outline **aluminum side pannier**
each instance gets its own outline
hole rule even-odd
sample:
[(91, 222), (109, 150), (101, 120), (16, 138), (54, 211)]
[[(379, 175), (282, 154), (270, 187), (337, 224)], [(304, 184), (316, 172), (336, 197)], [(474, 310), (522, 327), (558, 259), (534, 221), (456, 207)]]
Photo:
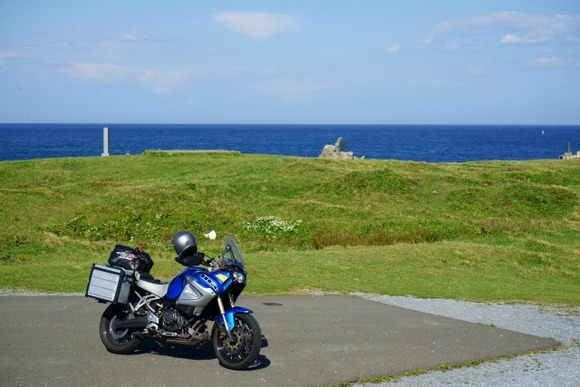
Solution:
[(107, 266), (103, 265), (93, 264), (85, 296), (94, 298), (100, 301), (107, 302), (126, 304), (128, 300), (133, 272), (124, 270), (120, 268)]

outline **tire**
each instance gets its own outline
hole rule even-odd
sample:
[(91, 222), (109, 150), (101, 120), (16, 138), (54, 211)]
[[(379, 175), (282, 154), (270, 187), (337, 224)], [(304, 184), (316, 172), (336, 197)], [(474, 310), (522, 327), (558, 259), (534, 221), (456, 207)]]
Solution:
[(127, 314), (126, 308), (124, 306), (111, 304), (104, 311), (100, 321), (99, 331), (101, 340), (109, 352), (120, 354), (128, 354), (134, 352), (141, 342), (141, 339), (132, 335), (132, 330), (128, 329), (115, 330), (115, 322), (118, 320), (124, 319)]
[(222, 330), (221, 324), (214, 324), (212, 335), (213, 347), (220, 364), (226, 368), (234, 370), (241, 370), (250, 366), (258, 356), (261, 348), (261, 331), (257, 321), (251, 314), (239, 313), (234, 316), (236, 326), (232, 332), (232, 340), (228, 339), (227, 331)]

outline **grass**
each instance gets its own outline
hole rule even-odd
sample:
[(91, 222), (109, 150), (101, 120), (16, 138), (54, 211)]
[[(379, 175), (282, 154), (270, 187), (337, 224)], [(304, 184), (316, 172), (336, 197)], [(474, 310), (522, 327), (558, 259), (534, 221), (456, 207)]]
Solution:
[(141, 245), (156, 261), (152, 274), (168, 280), (181, 268), (174, 262), (170, 242), (173, 233), (185, 228), (198, 236), (201, 249), (213, 255), (219, 251), (219, 241), (209, 241), (202, 236), (214, 228), (219, 236), (228, 233), (235, 235), (244, 251), (250, 273), (249, 292), (263, 294), (297, 293), (306, 288), (343, 292), (362, 292), (478, 300), (531, 301), (580, 305), (580, 163), (573, 160), (504, 161), (436, 164), (385, 160), (340, 161), (261, 155), (220, 154), (168, 154), (151, 152), (136, 156), (48, 159), (0, 163), (0, 216), (4, 221), (0, 233), (0, 289), (63, 292), (84, 291), (91, 263), (105, 262), (114, 244)]

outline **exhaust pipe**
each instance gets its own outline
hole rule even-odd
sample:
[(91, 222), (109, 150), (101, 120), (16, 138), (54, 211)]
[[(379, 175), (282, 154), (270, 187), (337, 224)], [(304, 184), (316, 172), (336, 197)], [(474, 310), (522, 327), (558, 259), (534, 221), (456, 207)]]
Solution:
[(142, 329), (146, 328), (147, 325), (149, 321), (147, 316), (141, 316), (143, 317), (139, 317), (131, 319), (118, 321), (115, 324), (114, 328), (117, 329), (127, 329), (131, 328)]

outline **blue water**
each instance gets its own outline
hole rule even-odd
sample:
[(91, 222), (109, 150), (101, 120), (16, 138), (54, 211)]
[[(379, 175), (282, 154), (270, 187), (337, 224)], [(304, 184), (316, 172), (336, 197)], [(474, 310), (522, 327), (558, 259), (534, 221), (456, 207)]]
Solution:
[(110, 155), (139, 154), (147, 150), (235, 150), (247, 154), (267, 154), (309, 157), (317, 157), (325, 144), (334, 144), (339, 136), (346, 140), (346, 151), (352, 151), (358, 157), (436, 162), (458, 162), (488, 160), (513, 160), (556, 159), (566, 151), (569, 142), (574, 153), (580, 149), (580, 126), (550, 126), (390, 125), (219, 125), (109, 124), (0, 124), (0, 161), (64, 157), (87, 157), (100, 156), (103, 151), (103, 126), (109, 127), (109, 151)]

